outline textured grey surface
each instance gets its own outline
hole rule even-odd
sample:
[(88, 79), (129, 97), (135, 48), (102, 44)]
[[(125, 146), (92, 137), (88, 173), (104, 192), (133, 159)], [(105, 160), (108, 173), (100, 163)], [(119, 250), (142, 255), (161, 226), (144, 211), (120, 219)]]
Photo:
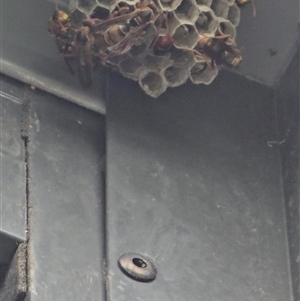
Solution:
[[(9, 75), (92, 109), (99, 112), (105, 112), (104, 99), (104, 94), (105, 79), (101, 76), (95, 78), (93, 88), (89, 90), (83, 90), (78, 83), (77, 79), (69, 73), (66, 66), (58, 52), (54, 42), (47, 32), (46, 24), (55, 6), (51, 1), (39, 0), (33, 0), (29, 1), (19, 0), (14, 1), (5, 0), (1, 1), (1, 28), (2, 38), (1, 71)], [(299, 4), (297, 0), (284, 1), (276, 0), (267, 0), (263, 1), (255, 1), (257, 8), (257, 16), (253, 19), (250, 4), (243, 10), (241, 23), (237, 29), (237, 42), (242, 49), (243, 61), (241, 67), (237, 70), (238, 74), (248, 77), (268, 86), (274, 86), (287, 67), (295, 51), (298, 39), (297, 30), (299, 15), (298, 8)], [(137, 82), (132, 84), (137, 86)]]
[(104, 242), (103, 207), (104, 184), (103, 171), (103, 158), (105, 149), (104, 126), (104, 120), (102, 116), (62, 100), (50, 96), (46, 97), (44, 93), (37, 93), (30, 99), (31, 117), (31, 129), (28, 142), (30, 187), (29, 202), (29, 229), (30, 233), (29, 252), (30, 301), (42, 300), (46, 301), (87, 300), (94, 301), (104, 300), (103, 257)]
[(14, 90), (12, 87), (1, 80), (0, 91), (0, 179), (0, 200), (1, 204), (0, 211), (0, 264), (8, 264), (10, 261), (17, 247), (18, 241), (26, 240), (26, 225), (25, 220), (26, 206), (25, 185), (26, 181), (25, 164), (25, 158), (24, 143), (21, 137), (21, 125), (22, 109), (21, 100), (16, 97), (9, 96), (10, 91)]
[[(279, 152), (277, 148), (268, 146), (268, 141), (277, 139), (275, 105), (272, 91), (232, 74), (222, 73), (210, 87), (196, 87), (188, 84), (182, 88), (168, 91), (160, 101), (150, 99), (131, 86), (129, 82), (117, 76), (110, 79), (109, 101), (107, 109), (107, 217), (109, 297), (115, 301), (128, 300), (159, 301), (205, 300), (214, 301), (250, 300), (271, 301), (291, 300), (292, 294), (290, 288), (287, 240)], [(151, 258), (157, 269), (157, 279), (151, 283), (138, 283), (124, 275), (117, 266), (117, 260), (124, 252), (136, 252)], [(123, 91), (121, 96), (114, 90), (116, 85)]]

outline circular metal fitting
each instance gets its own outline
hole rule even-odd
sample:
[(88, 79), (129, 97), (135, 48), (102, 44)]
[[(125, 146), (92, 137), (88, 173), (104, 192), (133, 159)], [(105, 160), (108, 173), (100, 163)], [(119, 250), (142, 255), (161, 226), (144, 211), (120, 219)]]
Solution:
[(153, 263), (147, 258), (146, 257), (136, 253), (124, 253), (119, 259), (119, 265), (122, 271), (128, 276), (137, 281), (145, 282), (149, 282), (154, 280), (156, 278), (157, 272), (157, 271)]

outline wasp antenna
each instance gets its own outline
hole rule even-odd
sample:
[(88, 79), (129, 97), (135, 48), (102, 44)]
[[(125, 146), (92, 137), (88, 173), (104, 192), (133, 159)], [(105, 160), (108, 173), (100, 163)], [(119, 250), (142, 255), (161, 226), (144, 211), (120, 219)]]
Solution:
[(145, 7), (153, 3), (152, 2), (151, 0), (143, 0), (145, 1), (140, 1), (140, 3), (141, 7)]
[(211, 67), (211, 60), (209, 60), (209, 58), (205, 55), (194, 49), (193, 51), (197, 57), (198, 56), (201, 60), (202, 58), (208, 66)]
[(224, 36), (225, 36), (225, 33), (222, 31), (221, 26), (218, 26), (218, 30), (221, 35)]
[(253, 17), (255, 17), (257, 12), (256, 7), (254, 0), (252, 0), (252, 5)]
[(165, 23), (166, 27), (166, 31), (168, 35), (169, 33), (169, 21), (168, 23), (169, 19), (169, 12), (167, 11), (164, 15)]
[(218, 36), (212, 37), (215, 39), (231, 39), (231, 36), (229, 34), (225, 34), (222, 30), (220, 25), (218, 28), (218, 30), (220, 34), (220, 36)]

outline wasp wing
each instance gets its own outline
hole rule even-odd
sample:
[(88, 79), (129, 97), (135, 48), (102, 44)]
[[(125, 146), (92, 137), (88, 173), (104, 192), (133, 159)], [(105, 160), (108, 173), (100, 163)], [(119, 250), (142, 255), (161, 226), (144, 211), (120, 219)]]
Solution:
[(106, 60), (107, 60), (113, 57), (124, 53), (128, 51), (133, 45), (136, 41), (137, 38), (141, 36), (144, 32), (144, 28), (149, 24), (145, 22), (145, 24), (132, 28), (119, 43), (108, 48), (108, 52), (104, 58)]
[(139, 14), (140, 10), (136, 10), (130, 13), (113, 18), (106, 20), (98, 22), (95, 23), (97, 24), (93, 24), (91, 30), (93, 33), (106, 31), (110, 26), (114, 25), (123, 24), (123, 23), (128, 21), (135, 17)]
[(78, 49), (77, 62), (77, 68), (79, 81), (81, 85), (85, 88), (89, 88), (91, 86), (92, 82), (92, 66), (93, 68), (92, 59), (92, 55), (84, 49)]

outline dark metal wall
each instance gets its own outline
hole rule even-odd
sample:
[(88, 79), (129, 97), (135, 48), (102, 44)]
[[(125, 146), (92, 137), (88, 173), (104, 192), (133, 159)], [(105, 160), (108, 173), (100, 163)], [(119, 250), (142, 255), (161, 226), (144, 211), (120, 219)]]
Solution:
[[(1, 179), (0, 184), (0, 198), (1, 203), (0, 228), (0, 260), (1, 272), (9, 264), (11, 260), (19, 242), (26, 239), (26, 216), (25, 212), (26, 204), (26, 176), (25, 151), (24, 142), (21, 138), (22, 101), (18, 92), (20, 85), (13, 83), (9, 83), (1, 80), (0, 101), (0, 130), (1, 134), (0, 139), (0, 160), (1, 166), (0, 175)], [(14, 97), (10, 96), (14, 93)]]
[(105, 146), (105, 128), (103, 116), (86, 110), (67, 102), (37, 92), (32, 95), (29, 104), (30, 108), (28, 152), (29, 160), (29, 225), (30, 237), (28, 258), (30, 266), (29, 274), (32, 284), (30, 296), (30, 300), (53, 300), (95, 300), (104, 299), (103, 259), (104, 229), (103, 221), (104, 185), (103, 175)]
[[(109, 293), (111, 300), (175, 300), (196, 299), (225, 301), (238, 300), (287, 300), (291, 298), (287, 240), (279, 149), (271, 146), (270, 141), (278, 140), (274, 93), (269, 89), (231, 74), (223, 72), (209, 87), (198, 87), (188, 84), (181, 88), (168, 91), (159, 101), (148, 98), (119, 76), (112, 76), (110, 80), (109, 101), (107, 106), (107, 218)], [(121, 254), (130, 251), (149, 256), (156, 265), (158, 272), (157, 279), (151, 284), (135, 282), (120, 273), (116, 261)]]
[[(2, 198), (0, 240), (1, 278), (10, 264), (10, 270), (0, 292), (0, 300), (10, 301), (23, 300), (24, 294), (14, 271), (24, 271), (16, 252), (19, 242), (26, 241), (26, 270), (28, 278), (28, 293), (25, 301), (50, 300), (106, 300), (181, 301), (187, 299), (216, 301), (249, 300), (266, 301), (299, 300), (299, 80), (298, 57), (296, 57), (277, 91), (272, 90), (227, 72), (222, 72), (211, 86), (194, 86), (190, 84), (167, 91), (163, 98), (156, 100), (146, 97), (134, 83), (114, 74), (110, 76), (106, 120), (103, 116), (37, 90), (31, 90), (24, 85), (5, 77), (1, 78), (1, 194)], [(157, 278), (149, 283), (135, 281), (124, 274), (118, 264), (119, 257), (126, 252), (135, 252), (151, 260), (157, 269)], [(8, 300), (6, 293), (14, 290), (14, 295)]]
[[(16, 103), (13, 97), (7, 98), (5, 93), (15, 95), (14, 91), (8, 86), (6, 77), (1, 83), (2, 96), (1, 101), (1, 126), (1, 172), (2, 194), (0, 241), (1, 263), (10, 264), (10, 271), (16, 270), (16, 264), (11, 261), (19, 241), (27, 241), (26, 266), (29, 282), (28, 299), (32, 300), (105, 300), (105, 295), (103, 273), (105, 240), (103, 219), (104, 211), (105, 125), (103, 116), (37, 90), (32, 91), (24, 85), (18, 86), (20, 101)], [(17, 279), (4, 282), (0, 297), (1, 301), (23, 300), (13, 284), (17, 285)], [(11, 231), (12, 243), (3, 237)], [(13, 294), (7, 300), (8, 292), (16, 289), (17, 293)], [(1, 275), (6, 272), (1, 268)], [(25, 142), (20, 138), (23, 134)], [(8, 274), (16, 276), (14, 272)]]

